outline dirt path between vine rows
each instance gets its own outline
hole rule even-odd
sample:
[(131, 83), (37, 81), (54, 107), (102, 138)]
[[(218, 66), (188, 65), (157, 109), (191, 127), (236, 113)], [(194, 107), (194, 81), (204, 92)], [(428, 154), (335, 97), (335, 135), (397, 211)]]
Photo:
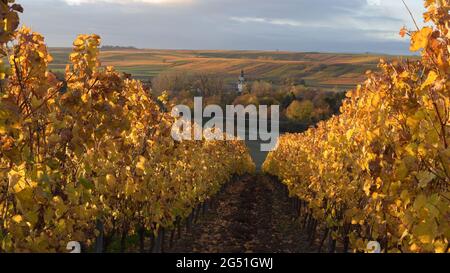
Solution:
[(307, 242), (306, 235), (302, 233), (298, 223), (293, 214), (289, 200), (282, 188), (275, 181), (265, 176), (260, 175), (244, 177), (226, 185), (223, 191), (216, 197), (214, 206), (194, 224), (190, 231), (184, 232), (182, 238), (175, 242), (172, 248), (167, 252), (178, 253), (295, 253), (314, 252)]

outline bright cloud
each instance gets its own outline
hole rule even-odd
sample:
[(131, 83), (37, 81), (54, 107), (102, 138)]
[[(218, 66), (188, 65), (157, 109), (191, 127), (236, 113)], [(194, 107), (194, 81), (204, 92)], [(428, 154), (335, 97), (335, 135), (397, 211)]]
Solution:
[(72, 5), (90, 4), (101, 3), (122, 4), (122, 5), (129, 4), (165, 4), (184, 3), (191, 2), (191, 0), (64, 0), (67, 4)]
[(367, 0), (368, 5), (375, 6), (380, 6), (381, 4), (381, 0)]
[(267, 21), (268, 20), (264, 18), (252, 17), (231, 17), (230, 19), (237, 22), (244, 23), (266, 23)]
[(296, 27), (300, 28), (301, 27), (307, 27), (328, 28), (333, 28), (333, 24), (327, 24), (326, 22), (314, 21), (307, 21), (309, 22), (304, 21), (284, 18), (271, 18), (251, 17), (230, 17), (229, 19), (236, 22), (243, 23), (261, 23), (275, 25), (279, 26)]

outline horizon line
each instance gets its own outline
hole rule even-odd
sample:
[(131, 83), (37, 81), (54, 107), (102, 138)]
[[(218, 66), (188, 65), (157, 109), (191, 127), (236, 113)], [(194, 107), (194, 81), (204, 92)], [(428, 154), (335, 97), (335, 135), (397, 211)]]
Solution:
[[(111, 52), (115, 49), (120, 50), (131, 50), (154, 51), (180, 51), (193, 52), (197, 51), (204, 52), (212, 52), (216, 51), (227, 52), (254, 52), (277, 53), (287, 53), (296, 54), (300, 53), (305, 54), (336, 54), (359, 55), (389, 56), (397, 57), (395, 56), (419, 56), (419, 54), (414, 52), (403, 53), (401, 54), (396, 54), (384, 52), (375, 52), (369, 51), (365, 52), (359, 51), (318, 51), (284, 50), (272, 49), (274, 50), (254, 49), (200, 49), (178, 48), (144, 48), (132, 46), (103, 45), (99, 47), (100, 51), (104, 47), (111, 47)], [(73, 46), (46, 46), (50, 49), (71, 49)]]

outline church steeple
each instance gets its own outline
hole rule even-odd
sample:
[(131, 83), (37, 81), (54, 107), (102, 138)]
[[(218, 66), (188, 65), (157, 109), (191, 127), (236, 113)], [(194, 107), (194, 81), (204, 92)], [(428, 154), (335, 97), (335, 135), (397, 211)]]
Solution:
[(241, 74), (239, 78), (239, 80), (237, 86), (237, 91), (240, 93), (242, 93), (244, 89), (245, 83), (246, 83), (244, 70), (241, 70)]

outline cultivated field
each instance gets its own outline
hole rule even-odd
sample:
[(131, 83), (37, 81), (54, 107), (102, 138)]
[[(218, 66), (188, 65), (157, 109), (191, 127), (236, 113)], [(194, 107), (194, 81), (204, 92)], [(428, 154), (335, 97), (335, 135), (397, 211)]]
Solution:
[[(309, 86), (315, 86), (325, 88), (348, 89), (363, 81), (365, 71), (375, 69), (380, 58), (391, 59), (391, 56), (363, 54), (306, 53), (284, 52), (250, 51), (207, 51), (177, 50), (162, 50), (120, 49), (118, 50), (105, 50), (101, 52), (102, 65), (113, 65), (123, 72), (131, 74), (136, 78), (146, 80), (164, 71), (210, 72), (223, 74), (228, 82), (235, 81), (241, 70), (244, 69), (249, 79), (267, 80), (276, 83), (286, 78), (304, 79)], [(70, 49), (66, 48), (52, 48), (51, 52), (55, 60), (51, 66), (54, 71), (63, 71), (67, 62)]]

